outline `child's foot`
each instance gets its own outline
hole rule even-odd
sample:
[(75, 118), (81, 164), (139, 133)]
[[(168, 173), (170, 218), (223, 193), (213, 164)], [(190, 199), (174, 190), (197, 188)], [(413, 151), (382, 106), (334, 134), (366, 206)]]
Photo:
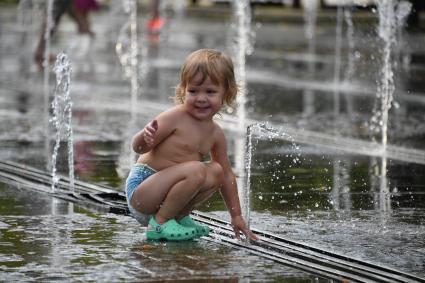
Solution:
[(208, 226), (207, 225), (203, 225), (198, 222), (193, 220), (188, 214), (177, 222), (182, 225), (182, 226), (194, 228), (196, 229), (196, 235), (197, 237), (206, 236), (208, 235), (210, 230)]
[(194, 238), (197, 234), (196, 229), (188, 227), (183, 226), (178, 223), (173, 219), (171, 219), (162, 224), (158, 224), (155, 219), (155, 217), (152, 217), (149, 222), (148, 229), (146, 233), (148, 240), (158, 240), (163, 239), (167, 240), (176, 241), (189, 240)]

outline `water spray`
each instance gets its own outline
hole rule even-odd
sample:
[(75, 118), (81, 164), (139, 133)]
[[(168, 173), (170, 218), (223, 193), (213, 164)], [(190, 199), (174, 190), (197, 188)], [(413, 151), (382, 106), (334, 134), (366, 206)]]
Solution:
[(68, 162), (70, 186), (70, 190), (74, 192), (74, 168), (73, 145), (72, 114), (72, 103), (70, 93), (70, 85), (71, 65), (67, 55), (64, 53), (59, 53), (53, 69), (56, 75), (56, 85), (53, 102), (52, 101), (53, 116), (51, 120), (55, 127), (56, 131), (56, 140), (52, 156), (52, 184), (51, 189), (53, 193), (60, 178), (56, 175), (57, 169), (57, 158), (61, 140), (62, 132), (64, 130), (67, 139), (68, 153)]

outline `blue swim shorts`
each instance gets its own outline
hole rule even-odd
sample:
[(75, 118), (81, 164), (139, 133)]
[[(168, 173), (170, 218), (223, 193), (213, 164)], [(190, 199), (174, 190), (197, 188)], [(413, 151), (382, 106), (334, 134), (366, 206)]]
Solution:
[(157, 171), (145, 164), (136, 163), (131, 170), (128, 177), (126, 181), (125, 191), (127, 200), (127, 204), (131, 215), (140, 223), (145, 226), (147, 226), (149, 221), (150, 215), (143, 214), (139, 212), (131, 206), (130, 201), (133, 195), (139, 184), (155, 173), (158, 172)]

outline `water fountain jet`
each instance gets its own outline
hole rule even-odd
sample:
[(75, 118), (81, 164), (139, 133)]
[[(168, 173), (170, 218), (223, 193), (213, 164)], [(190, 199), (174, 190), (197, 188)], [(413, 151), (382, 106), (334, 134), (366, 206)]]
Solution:
[(56, 173), (57, 169), (57, 158), (60, 145), (63, 128), (64, 124), (66, 126), (65, 131), (67, 140), (68, 152), (68, 162), (70, 185), (70, 190), (74, 192), (74, 168), (73, 145), (72, 114), (72, 103), (70, 93), (70, 85), (71, 65), (67, 55), (64, 53), (59, 53), (54, 68), (56, 76), (56, 87), (52, 104), (53, 114), (51, 121), (54, 125), (56, 130), (56, 140), (52, 156), (52, 184), (51, 189), (53, 193), (59, 180), (59, 178)]
[[(378, 130), (375, 128), (379, 128), (382, 148), (382, 156), (386, 157), (388, 138), (388, 128), (389, 110), (391, 109), (393, 102), (393, 97), (395, 90), (394, 74), (393, 70), (394, 48), (397, 43), (397, 32), (403, 23), (398, 20), (400, 18), (404, 18), (406, 17), (398, 17), (401, 13), (406, 14), (406, 5), (399, 6), (403, 8), (400, 13), (399, 11), (398, 1), (392, 0), (383, 0), (378, 2), (378, 13), (379, 17), (378, 34), (383, 42), (381, 75), (377, 92), (377, 99), (371, 121), (372, 121), (372, 130)], [(386, 170), (386, 162), (382, 161), (382, 174), (385, 174)]]
[(43, 73), (43, 88), (44, 96), (43, 102), (44, 124), (45, 140), (46, 162), (46, 169), (49, 170), (51, 166), (51, 161), (49, 157), (51, 151), (50, 148), (50, 141), (49, 118), (49, 104), (50, 86), (50, 82), (49, 78), (50, 74), (49, 62), (50, 54), (50, 44), (51, 32), (54, 27), (53, 16), (53, 0), (48, 0), (47, 4), (46, 13), (46, 23), (44, 33), (44, 48)]
[[(251, 41), (252, 35), (250, 26), (251, 24), (251, 14), (250, 1), (244, 0), (239, 1), (234, 1), (233, 4), (235, 23), (235, 43), (233, 47), (236, 68), (236, 77), (240, 92), (237, 97), (238, 109), (237, 113), (238, 121), (238, 129), (246, 129), (246, 55), (252, 51), (252, 46)], [(249, 199), (249, 194), (244, 187), (242, 182), (245, 178), (244, 174), (245, 170), (245, 142), (243, 138), (236, 139), (235, 152), (235, 164), (236, 170), (241, 177), (238, 185), (240, 198), (245, 201), (241, 202), (242, 209), (242, 213), (249, 227)]]
[[(139, 51), (137, 24), (137, 2), (134, 0), (127, 0), (123, 2), (123, 10), (128, 16), (128, 21), (121, 27), (115, 47), (116, 53), (123, 68), (123, 77), (130, 80), (130, 91), (131, 95), (130, 104), (130, 115), (131, 115), (126, 136), (130, 136), (133, 133), (136, 126), (138, 101), (139, 85), (138, 59)], [(130, 145), (125, 142), (124, 147), (125, 156), (129, 156), (129, 160), (128, 165), (124, 165), (124, 168), (131, 167), (135, 160), (136, 156), (134, 151), (130, 150)], [(126, 140), (130, 141), (130, 137), (125, 139)]]

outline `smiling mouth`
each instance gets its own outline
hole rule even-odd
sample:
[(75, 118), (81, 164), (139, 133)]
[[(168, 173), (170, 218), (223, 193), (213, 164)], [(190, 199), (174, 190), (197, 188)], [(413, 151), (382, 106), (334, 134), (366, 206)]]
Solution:
[(208, 106), (196, 106), (195, 108), (200, 111), (205, 111), (211, 108)]

